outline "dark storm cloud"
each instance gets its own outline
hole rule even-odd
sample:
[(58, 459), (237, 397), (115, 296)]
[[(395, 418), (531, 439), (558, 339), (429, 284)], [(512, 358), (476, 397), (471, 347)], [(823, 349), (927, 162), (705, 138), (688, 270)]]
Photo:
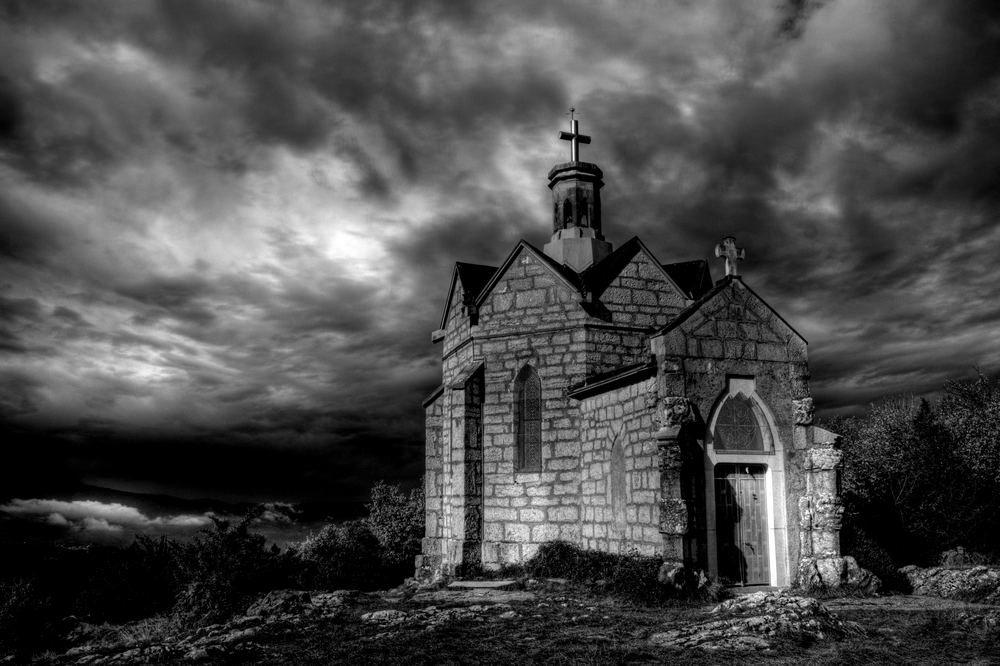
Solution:
[[(554, 139), (569, 105), (582, 111), (582, 130), (595, 138), (582, 157), (603, 167), (605, 233), (617, 244), (638, 234), (663, 262), (708, 258), (721, 236), (732, 233), (747, 250), (746, 281), (809, 338), (817, 403), (850, 410), (892, 391), (927, 391), (974, 363), (1000, 368), (995, 348), (1000, 287), (986, 266), (997, 251), (1000, 65), (995, 2), (887, 4), (850, 0), (773, 3), (324, 3), (290, 0), (270, 2), (51, 3), (6, 1), (0, 11), (0, 247), (0, 364), (5, 380), (0, 400), (7, 430), (42, 446), (87, 477), (282, 499), (282, 494), (363, 496), (373, 478), (415, 479), (421, 470), (422, 400), (440, 381), (439, 347), (431, 345), (454, 260), (499, 265), (520, 237), (541, 246), (551, 233), (545, 171), (565, 158), (565, 144)], [(136, 446), (171, 453), (153, 470), (130, 454)]]

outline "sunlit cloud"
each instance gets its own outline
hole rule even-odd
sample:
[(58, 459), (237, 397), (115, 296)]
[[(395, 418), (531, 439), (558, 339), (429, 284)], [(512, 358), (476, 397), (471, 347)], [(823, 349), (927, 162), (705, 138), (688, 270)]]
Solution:
[(212, 524), (208, 515), (179, 515), (164, 517), (149, 518), (135, 508), (118, 503), (106, 503), (90, 500), (63, 501), (50, 499), (15, 499), (4, 505), (0, 506), (0, 510), (17, 516), (29, 518), (40, 518), (52, 525), (66, 526), (79, 531), (93, 531), (120, 532), (126, 529), (138, 532), (157, 532), (168, 531), (172, 528), (188, 529), (193, 528), (202, 528)]

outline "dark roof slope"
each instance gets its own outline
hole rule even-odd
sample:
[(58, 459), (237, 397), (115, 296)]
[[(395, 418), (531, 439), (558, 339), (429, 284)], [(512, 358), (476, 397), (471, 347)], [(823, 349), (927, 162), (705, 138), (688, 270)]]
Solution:
[(580, 274), (568, 266), (559, 263), (541, 250), (527, 242), (522, 240), (521, 243), (529, 248), (543, 261), (557, 273), (576, 288), (580, 289), (582, 285)]
[(705, 259), (671, 264), (662, 264), (664, 269), (688, 297), (695, 300), (699, 299), (713, 288), (709, 264)]
[(456, 262), (456, 268), (465, 292), (477, 297), (499, 268), (497, 267), (460, 262)]
[(452, 298), (455, 288), (456, 280), (460, 280), (463, 288), (463, 298), (471, 297), (476, 298), (497, 272), (498, 268), (490, 266), (459, 262), (456, 262), (441, 319), (440, 328), (445, 329)]
[(633, 237), (605, 258), (585, 269), (580, 275), (581, 286), (587, 293), (600, 295), (621, 272), (638, 252), (640, 248), (638, 237)]

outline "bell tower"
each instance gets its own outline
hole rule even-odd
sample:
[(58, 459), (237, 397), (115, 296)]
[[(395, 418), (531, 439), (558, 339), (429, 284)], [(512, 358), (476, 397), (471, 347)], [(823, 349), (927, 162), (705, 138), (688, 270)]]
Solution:
[(553, 237), (542, 249), (547, 255), (579, 272), (612, 253), (613, 246), (605, 240), (601, 230), (600, 192), (604, 185), (602, 170), (595, 164), (579, 161), (579, 143), (590, 144), (591, 137), (579, 133), (578, 122), (574, 117), (575, 109), (570, 109), (571, 121), (570, 132), (559, 132), (559, 139), (571, 142), (571, 162), (558, 164), (552, 168), (548, 175), (553, 204)]

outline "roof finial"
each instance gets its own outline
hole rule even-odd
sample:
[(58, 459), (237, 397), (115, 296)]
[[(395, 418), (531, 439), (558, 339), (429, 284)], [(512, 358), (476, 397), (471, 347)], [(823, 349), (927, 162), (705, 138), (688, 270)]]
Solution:
[(591, 144), (591, 137), (579, 133), (578, 126), (578, 122), (575, 118), (576, 109), (571, 107), (568, 114), (571, 118), (570, 132), (559, 131), (559, 139), (566, 140), (571, 142), (571, 161), (575, 162), (579, 161), (579, 143), (587, 144)]
[(735, 247), (735, 237), (729, 235), (723, 239), (722, 244), (715, 246), (715, 257), (725, 257), (725, 271), (726, 276), (738, 276), (737, 260), (745, 260), (745, 249)]

